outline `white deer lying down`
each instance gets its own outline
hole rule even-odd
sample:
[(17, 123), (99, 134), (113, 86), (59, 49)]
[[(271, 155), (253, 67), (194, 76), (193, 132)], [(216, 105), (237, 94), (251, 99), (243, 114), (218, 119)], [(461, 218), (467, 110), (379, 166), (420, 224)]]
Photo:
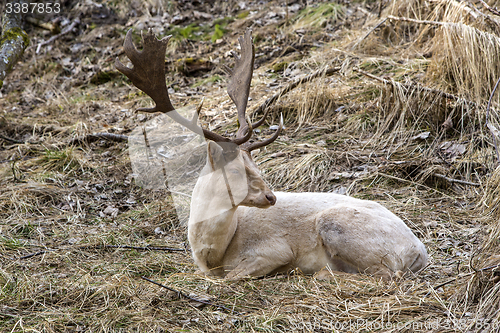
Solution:
[[(402, 220), (378, 203), (332, 193), (297, 193), (271, 192), (262, 179), (258, 169), (247, 151), (240, 150), (238, 158), (226, 164), (225, 169), (229, 184), (237, 183), (241, 178), (241, 159), (248, 179), (248, 193), (239, 205), (228, 210), (226, 205), (228, 194), (222, 173), (215, 172), (217, 163), (223, 158), (223, 151), (217, 143), (209, 142), (208, 161), (193, 192), (188, 233), (195, 261), (202, 271), (230, 278), (238, 278), (246, 276), (258, 276), (286, 271), (296, 268), (307, 274), (317, 272), (328, 266), (333, 270), (348, 272), (363, 272), (388, 277), (399, 271), (417, 271), (425, 266), (427, 259), (426, 249)], [(218, 202), (223, 204), (220, 214), (215, 214)], [(213, 217), (202, 220), (209, 211)]]
[[(253, 68), (254, 52), (250, 30), (239, 40), (241, 47), (241, 58), (236, 57), (236, 63), (227, 92), (237, 107), (240, 126), (235, 138), (231, 140), (203, 128), (204, 136), (209, 139), (207, 161), (193, 191), (188, 229), (188, 236), (195, 262), (203, 272), (233, 279), (284, 272), (297, 268), (307, 274), (315, 273), (327, 267), (334, 271), (366, 273), (384, 277), (391, 277), (407, 271), (417, 272), (426, 265), (428, 256), (424, 246), (401, 219), (376, 202), (358, 199), (333, 193), (294, 193), (272, 192), (263, 180), (250, 152), (275, 140), (282, 127), (282, 120), (278, 131), (265, 142), (249, 142), (253, 129), (261, 125), (265, 117), (253, 124), (246, 121), (245, 114)], [(153, 109), (140, 109), (147, 112), (167, 112), (174, 120), (191, 129), (197, 127), (196, 121), (183, 118), (174, 109), (169, 99), (164, 77), (164, 57), (168, 38), (159, 41), (150, 33), (143, 37), (144, 51), (138, 52), (133, 44), (129, 30), (123, 48), (135, 67), (131, 69), (116, 61), (117, 68), (131, 79), (136, 86), (152, 97), (156, 104)]]

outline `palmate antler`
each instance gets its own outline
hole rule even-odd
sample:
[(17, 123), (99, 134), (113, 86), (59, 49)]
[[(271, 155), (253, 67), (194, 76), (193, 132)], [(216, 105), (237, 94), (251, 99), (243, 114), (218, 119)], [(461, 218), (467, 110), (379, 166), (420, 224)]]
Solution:
[(171, 103), (165, 81), (165, 66), (164, 62), (166, 49), (170, 36), (158, 40), (150, 30), (143, 38), (143, 51), (138, 51), (132, 41), (132, 33), (129, 29), (124, 42), (124, 49), (125, 53), (132, 63), (134, 68), (129, 68), (116, 59), (115, 64), (116, 68), (130, 79), (134, 85), (152, 98), (156, 105), (152, 108), (141, 108), (136, 111), (151, 112), (164, 112), (175, 121), (196, 133), (203, 132), (205, 138), (217, 142), (232, 142), (244, 150), (249, 151), (269, 144), (277, 138), (283, 126), (282, 117), (278, 129), (271, 138), (261, 142), (249, 143), (253, 130), (262, 124), (267, 114), (267, 110), (261, 120), (249, 125), (245, 115), (253, 69), (255, 55), (250, 30), (246, 31), (245, 35), (238, 39), (241, 47), (241, 57), (236, 56), (236, 63), (232, 72), (230, 83), (227, 90), (230, 97), (237, 107), (239, 126), (235, 139), (230, 139), (206, 129), (200, 129), (196, 122), (196, 116), (191, 120), (182, 117), (175, 109)]

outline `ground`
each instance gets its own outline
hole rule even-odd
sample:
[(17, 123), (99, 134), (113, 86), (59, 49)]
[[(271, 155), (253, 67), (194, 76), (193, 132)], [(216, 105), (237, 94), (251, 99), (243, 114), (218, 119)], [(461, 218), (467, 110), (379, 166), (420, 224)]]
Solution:
[[(0, 91), (0, 332), (163, 332), (190, 331), (207, 332), (302, 331), (311, 332), (432, 331), (441, 332), (494, 330), (498, 325), (498, 258), (491, 251), (498, 243), (498, 186), (500, 180), (496, 147), (498, 98), (494, 96), (490, 110), (486, 106), (500, 72), (494, 62), (500, 52), (495, 4), (459, 3), (451, 0), (376, 2), (271, 1), (233, 2), (120, 0), (116, 1), (65, 1), (61, 1), (61, 13), (33, 13), (24, 25), (32, 42)], [(134, 43), (141, 45), (141, 32), (150, 29), (159, 36), (172, 35), (166, 56), (167, 84), (174, 106), (196, 106), (204, 98), (200, 120), (202, 125), (227, 136), (236, 131), (236, 111), (225, 91), (229, 68), (234, 64), (230, 51), (238, 50), (237, 39), (248, 27), (253, 30), (256, 58), (248, 111), (255, 118), (262, 114), (258, 107), (287, 87), (291, 88), (270, 103), (269, 119), (256, 135), (260, 140), (270, 136), (282, 113), (286, 129), (274, 143), (260, 150), (254, 158), (273, 190), (335, 192), (380, 202), (402, 219), (426, 245), (431, 260), (422, 271), (386, 282), (367, 275), (336, 274), (330, 282), (294, 271), (289, 274), (234, 282), (200, 275), (191, 257), (184, 224), (179, 221), (167, 190), (144, 189), (134, 179), (126, 137), (156, 115), (135, 112), (138, 108), (152, 106), (152, 101), (114, 68), (115, 57), (126, 63), (122, 45), (126, 32), (132, 28)], [(73, 23), (74, 28), (49, 43), (41, 44)], [(302, 77), (302, 84), (290, 86)]]

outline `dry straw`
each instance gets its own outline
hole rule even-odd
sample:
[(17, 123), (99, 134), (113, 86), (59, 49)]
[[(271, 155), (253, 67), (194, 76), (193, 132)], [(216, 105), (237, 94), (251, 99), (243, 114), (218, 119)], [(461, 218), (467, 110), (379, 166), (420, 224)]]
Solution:
[(433, 60), (430, 70), (434, 77), (445, 78), (446, 82), (442, 82), (446, 90), (456, 93), (466, 98), (480, 102), (488, 99), (497, 80), (500, 76), (500, 65), (497, 60), (500, 58), (500, 38), (492, 34), (461, 23), (449, 23), (439, 28), (434, 41)]
[[(148, 191), (134, 185), (124, 143), (90, 142), (82, 148), (61, 148), (73, 138), (66, 130), (42, 145), (14, 145), (15, 141), (2, 146), (2, 178), (0, 182), (0, 331), (62, 332), (67, 331), (117, 332), (122, 331), (151, 332), (189, 331), (198, 332), (246, 332), (333, 331), (436, 332), (475, 331), (483, 318), (499, 320), (500, 284), (498, 278), (500, 223), (500, 175), (490, 134), (485, 127), (485, 102), (500, 72), (493, 60), (499, 59), (498, 38), (488, 19), (477, 16), (470, 6), (454, 1), (394, 1), (384, 13), (412, 20), (388, 20), (365, 36), (352, 53), (345, 52), (351, 44), (339, 25), (334, 47), (327, 46), (320, 52), (295, 64), (306, 76), (333, 63), (343, 69), (331, 76), (321, 75), (295, 86), (288, 94), (277, 99), (270, 110), (275, 120), (283, 112), (286, 128), (282, 136), (254, 158), (275, 190), (306, 191), (335, 191), (381, 202), (403, 219), (426, 245), (430, 254), (429, 265), (422, 271), (399, 280), (381, 281), (366, 275), (335, 274), (328, 282), (292, 270), (290, 274), (243, 281), (230, 281), (198, 275), (189, 252), (142, 251), (160, 245), (182, 249), (187, 246), (185, 226), (179, 224), (166, 191)], [(95, 93), (113, 91), (118, 96), (127, 96), (136, 90), (116, 82), (96, 87)], [(78, 93), (71, 86), (65, 94), (71, 110), (85, 109), (85, 101), (77, 101)], [(333, 12), (338, 20), (321, 17), (314, 23), (331, 25), (350, 16), (351, 11)], [(229, 112), (211, 118), (220, 108), (205, 111), (218, 131)], [(366, 45), (379, 45), (387, 53), (367, 58)], [(489, 121), (499, 129), (498, 102), (494, 101)], [(256, 84), (255, 102), (268, 92), (266, 84)], [(140, 120), (133, 116), (116, 127), (133, 128)], [(141, 279), (142, 275), (172, 289), (168, 292)], [(254, 74), (267, 81), (265, 62)], [(103, 212), (112, 204), (120, 212), (113, 217)], [(217, 90), (212, 88), (210, 104), (217, 105)], [(23, 157), (15, 163), (8, 159), (18, 151)], [(355, 65), (376, 78), (352, 71)], [(106, 110), (113, 115), (125, 114), (111, 106)], [(200, 298), (222, 308), (192, 301)], [(100, 111), (88, 109), (85, 114), (92, 117)], [(431, 56), (429, 42), (438, 47)], [(450, 327), (452, 319), (465, 325)], [(129, 110), (138, 99), (127, 100)], [(272, 131), (264, 129), (259, 135), (268, 136)], [(88, 123), (92, 131), (101, 125)], [(179, 291), (192, 299), (179, 298)]]

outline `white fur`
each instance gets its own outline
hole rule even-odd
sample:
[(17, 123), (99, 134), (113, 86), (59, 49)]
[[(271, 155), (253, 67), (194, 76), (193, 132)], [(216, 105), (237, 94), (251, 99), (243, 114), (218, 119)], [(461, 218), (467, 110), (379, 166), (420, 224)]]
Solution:
[[(212, 172), (214, 177), (200, 177), (193, 193), (188, 232), (189, 240), (195, 261), (202, 271), (213, 275), (237, 278), (248, 276), (259, 276), (299, 268), (303, 273), (312, 274), (328, 266), (332, 270), (348, 272), (363, 272), (389, 278), (399, 271), (417, 271), (425, 266), (428, 256), (424, 246), (402, 220), (378, 203), (331, 193), (293, 193), (275, 192), (276, 204), (266, 209), (261, 208), (272, 193), (262, 180), (249, 154), (243, 152), (242, 157), (247, 167), (248, 195), (238, 206), (221, 212), (207, 214), (216, 205), (217, 197), (228, 197), (220, 177), (216, 177), (208, 162), (203, 172), (204, 176)], [(230, 162), (226, 168), (230, 174), (231, 166)], [(212, 216), (203, 220), (202, 215)]]

